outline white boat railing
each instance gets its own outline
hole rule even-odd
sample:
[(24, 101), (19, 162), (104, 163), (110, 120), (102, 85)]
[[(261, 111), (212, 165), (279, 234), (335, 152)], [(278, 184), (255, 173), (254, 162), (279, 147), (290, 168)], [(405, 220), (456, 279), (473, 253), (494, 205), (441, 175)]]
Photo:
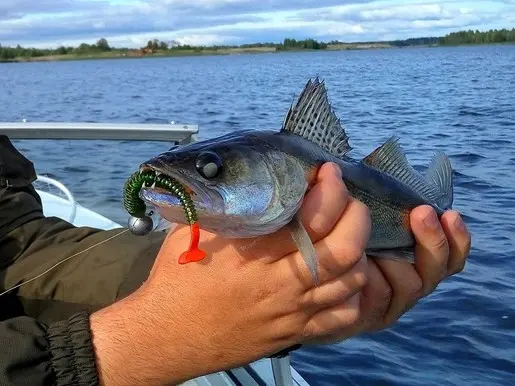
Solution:
[(92, 123), (86, 122), (82, 123), (54, 122), (32, 122), (25, 121), (21, 122), (0, 122), (0, 133), (8, 136), (12, 139), (52, 139), (75, 140), (123, 140), (176, 142), (181, 144), (196, 141), (195, 137), (199, 130), (198, 125), (172, 123), (168, 124), (111, 123)]
[(70, 213), (68, 214), (67, 218), (62, 218), (69, 223), (73, 223), (75, 219), (77, 210), (77, 202), (75, 198), (68, 188), (63, 184), (57, 180), (46, 176), (41, 175), (37, 175), (37, 181), (52, 185), (56, 187), (64, 193), (67, 198), (69, 202), (70, 209)]

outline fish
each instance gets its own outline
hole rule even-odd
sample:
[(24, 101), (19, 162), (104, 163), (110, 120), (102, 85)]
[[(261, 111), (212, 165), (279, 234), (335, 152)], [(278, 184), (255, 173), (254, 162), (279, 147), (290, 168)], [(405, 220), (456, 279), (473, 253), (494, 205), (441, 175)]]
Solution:
[[(246, 238), (266, 235), (286, 227), (312, 275), (314, 282), (318, 282), (317, 258), (316, 252), (307, 232), (299, 218), (298, 213), (306, 193), (315, 183), (318, 170), (327, 161), (338, 165), (349, 194), (362, 202), (368, 207), (371, 219), (371, 231), (365, 252), (370, 256), (414, 263), (415, 238), (410, 226), (410, 211), (421, 205), (430, 205), (440, 218), (453, 205), (453, 170), (449, 158), (441, 151), (436, 150), (424, 174), (415, 170), (408, 161), (399, 143), (399, 138), (394, 135), (362, 159), (353, 158), (348, 154), (352, 149), (345, 129), (330, 103), (325, 82), (317, 78), (308, 80), (296, 102), (291, 104), (279, 130), (268, 129), (256, 130), (243, 129), (216, 137), (174, 147), (149, 159), (140, 165), (140, 172), (150, 171), (172, 177), (188, 188), (197, 211), (200, 228), (227, 238)], [(177, 197), (163, 189), (145, 186), (138, 193), (143, 201), (155, 207), (167, 221), (185, 225), (184, 211)]]

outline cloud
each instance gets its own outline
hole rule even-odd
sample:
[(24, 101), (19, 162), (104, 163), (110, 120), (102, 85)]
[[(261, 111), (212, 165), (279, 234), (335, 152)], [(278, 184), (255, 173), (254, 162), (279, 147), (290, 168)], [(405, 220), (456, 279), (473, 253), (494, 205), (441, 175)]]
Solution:
[(482, 29), (511, 27), (515, 18), (515, 0), (467, 1), (461, 0), (415, 0), (408, 3), (397, 0), (372, 1), (368, 0), (349, 0), (343, 6), (341, 0), (150, 0), (0, 0), (0, 43), (6, 45), (19, 44), (40, 47), (67, 45), (76, 45), (82, 42), (92, 43), (102, 37), (107, 38), (111, 45), (137, 47), (152, 38), (167, 40), (175, 39), (188, 44), (203, 44), (246, 43), (262, 41), (280, 41), (285, 37), (302, 38), (313, 37), (323, 40), (337, 39), (347, 41), (376, 40), (441, 35), (455, 30), (472, 28)]
[(92, 7), (94, 4), (82, 1), (70, 0), (36, 0), (38, 1), (30, 0), (2, 0), (0, 3), (0, 19), (19, 18), (29, 14), (56, 12), (78, 12)]

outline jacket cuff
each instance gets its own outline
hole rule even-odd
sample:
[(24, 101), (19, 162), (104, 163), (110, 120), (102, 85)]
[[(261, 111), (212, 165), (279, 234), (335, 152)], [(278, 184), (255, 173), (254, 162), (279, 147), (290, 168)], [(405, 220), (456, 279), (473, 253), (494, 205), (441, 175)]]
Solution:
[(49, 343), (49, 350), (52, 356), (52, 365), (56, 380), (56, 386), (67, 385), (98, 385), (99, 381), (96, 368), (95, 355), (92, 343), (88, 312), (80, 312), (65, 320), (54, 323), (50, 325), (47, 332), (47, 336)]

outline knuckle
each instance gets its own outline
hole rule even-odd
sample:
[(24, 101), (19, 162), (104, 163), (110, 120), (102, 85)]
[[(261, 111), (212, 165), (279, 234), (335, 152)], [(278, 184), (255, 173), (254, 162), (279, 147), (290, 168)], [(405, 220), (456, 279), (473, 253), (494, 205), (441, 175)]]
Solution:
[(367, 283), (367, 277), (366, 272), (360, 270), (354, 275), (355, 283), (356, 281), (356, 286), (359, 290), (360, 289), (364, 288)]
[(348, 328), (349, 325), (354, 325), (360, 322), (361, 320), (361, 314), (360, 307), (357, 307), (350, 309), (347, 316), (346, 324), (345, 328)]
[(315, 233), (319, 234), (324, 235), (331, 231), (334, 225), (334, 221), (331, 217), (324, 215), (320, 214), (319, 216), (315, 216), (315, 217), (311, 222), (311, 228)]
[(405, 291), (407, 299), (411, 300), (419, 298), (424, 288), (424, 284), (421, 278), (417, 275), (413, 279), (408, 281), (405, 288)]
[(361, 244), (357, 242), (354, 242), (350, 244), (345, 246), (345, 250), (344, 253), (345, 255), (350, 261), (353, 265), (357, 263), (361, 259), (362, 259), (364, 252), (364, 248)]
[(354, 275), (354, 279), (358, 288), (362, 288), (368, 283), (367, 266), (368, 268), (366, 255), (363, 254), (361, 259), (357, 262), (355, 269)]
[(377, 298), (377, 302), (375, 303), (375, 307), (377, 311), (377, 313), (383, 314), (383, 315), (387, 312), (392, 300), (393, 296), (393, 289), (388, 285), (386, 285), (382, 290), (378, 292)]
[(372, 299), (368, 299), (367, 301), (369, 304), (369, 308), (366, 312), (366, 318), (362, 321), (369, 331), (374, 331), (379, 330), (383, 328), (390, 308), (392, 297), (392, 290), (383, 292), (375, 294)]
[(301, 338), (304, 340), (310, 340), (315, 339), (321, 336), (322, 336), (321, 329), (317, 328), (315, 324), (311, 322), (308, 322), (304, 327), (301, 334)]
[(432, 244), (432, 248), (437, 251), (440, 252), (444, 252), (448, 254), (449, 248), (447, 240), (442, 230), (439, 234), (437, 240)]

